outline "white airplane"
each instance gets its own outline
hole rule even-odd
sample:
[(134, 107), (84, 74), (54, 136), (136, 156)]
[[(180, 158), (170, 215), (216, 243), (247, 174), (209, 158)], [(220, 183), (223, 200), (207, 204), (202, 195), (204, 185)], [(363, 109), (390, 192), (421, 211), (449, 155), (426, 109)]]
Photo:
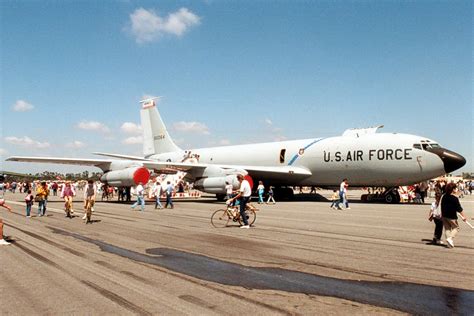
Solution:
[[(155, 99), (142, 100), (141, 122), (144, 133), (144, 157), (104, 153), (94, 153), (100, 155), (116, 158), (112, 160), (44, 157), (9, 157), (6, 161), (35, 162), (96, 166), (104, 172), (100, 180), (114, 186), (130, 186), (148, 182), (151, 169), (157, 174), (182, 172), (186, 173), (185, 180), (194, 183), (194, 188), (209, 193), (216, 194), (219, 199), (225, 195), (225, 182), (231, 183), (235, 189), (239, 186), (236, 175), (240, 173), (245, 175), (251, 182), (261, 180), (267, 185), (282, 189), (280, 193), (292, 194), (292, 190), (284, 188), (289, 186), (337, 187), (343, 178), (348, 178), (351, 187), (383, 187), (390, 188), (417, 183), (440, 176), (458, 169), (465, 165), (466, 161), (464, 157), (442, 147), (435, 141), (421, 136), (393, 133), (377, 133), (379, 127), (346, 130), (341, 136), (241, 145), (182, 150), (171, 139), (156, 107)], [(399, 197), (389, 195), (393, 201)]]

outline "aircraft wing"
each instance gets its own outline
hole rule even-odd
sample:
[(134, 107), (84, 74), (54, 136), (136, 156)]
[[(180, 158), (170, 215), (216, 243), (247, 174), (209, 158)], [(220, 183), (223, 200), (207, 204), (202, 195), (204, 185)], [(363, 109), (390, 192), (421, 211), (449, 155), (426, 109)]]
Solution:
[(142, 157), (136, 156), (126, 155), (114, 154), (110, 153), (94, 152), (93, 154), (97, 155), (110, 157), (129, 160), (135, 160), (133, 161), (140, 160), (149, 160)]
[[(128, 160), (134, 163), (139, 164), (148, 169), (152, 169), (159, 173), (174, 173), (178, 171), (183, 171), (195, 176), (201, 175), (207, 167), (211, 167), (225, 169), (243, 173), (247, 172), (250, 176), (256, 179), (261, 179), (286, 182), (291, 180), (291, 182), (299, 181), (311, 176), (312, 174), (310, 171), (304, 168), (292, 166), (263, 166), (241, 165), (227, 165), (181, 162), (167, 162), (139, 159), (139, 157), (129, 157), (125, 156), (122, 158), (134, 158)], [(65, 158), (49, 157), (12, 156), (6, 159), (8, 161), (46, 163), (74, 165), (94, 166), (104, 170), (109, 170), (109, 166), (115, 160)], [(115, 154), (114, 157), (119, 158)]]
[(279, 181), (282, 179), (296, 181), (302, 180), (313, 175), (310, 171), (304, 168), (292, 166), (262, 166), (240, 165), (229, 165), (211, 164), (197, 163), (175, 162), (162, 162), (145, 160), (140, 162), (145, 167), (149, 169), (153, 169), (159, 172), (164, 171), (170, 172), (171, 170), (187, 172), (191, 174), (199, 174), (210, 166), (225, 169), (229, 169), (237, 171), (246, 171), (252, 177), (256, 179), (278, 180)]
[(109, 165), (113, 162), (111, 160), (93, 159), (85, 159), (69, 158), (47, 157), (39, 157), (17, 156), (13, 156), (6, 159), (6, 161), (26, 162), (47, 163), (60, 164), (75, 165), (94, 166), (102, 169), (103, 170), (107, 170)]

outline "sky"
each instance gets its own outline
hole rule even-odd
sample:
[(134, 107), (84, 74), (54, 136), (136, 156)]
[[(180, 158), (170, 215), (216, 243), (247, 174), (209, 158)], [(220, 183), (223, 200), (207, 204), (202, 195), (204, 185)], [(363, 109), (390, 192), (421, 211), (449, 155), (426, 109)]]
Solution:
[(467, 159), (467, 165), (458, 172), (473, 172), (473, 75), (472, 71), (473, 5), (471, 1), (250, 1), (36, 1), (0, 1), (0, 170), (23, 172), (100, 170), (92, 168), (9, 162), (4, 159), (14, 155), (96, 158), (92, 153), (97, 151), (135, 155), (142, 154), (139, 101), (148, 96), (161, 96), (158, 107), (171, 136), (181, 148), (192, 148), (334, 136), (340, 135), (349, 128), (385, 125), (381, 131), (414, 134), (436, 140), (445, 147), (461, 154)]

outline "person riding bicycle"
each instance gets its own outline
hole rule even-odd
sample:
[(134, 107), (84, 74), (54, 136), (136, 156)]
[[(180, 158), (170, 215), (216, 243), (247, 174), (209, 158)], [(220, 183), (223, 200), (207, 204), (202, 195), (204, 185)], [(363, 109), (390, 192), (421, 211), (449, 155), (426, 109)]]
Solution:
[[(90, 222), (91, 212), (93, 211), (93, 207), (95, 203), (97, 191), (97, 188), (93, 181), (94, 180), (88, 180), (88, 183), (84, 189), (84, 207), (85, 213), (82, 219), (86, 221), (86, 223)], [(88, 207), (88, 203), (90, 203), (89, 208)]]
[(74, 187), (75, 186), (72, 186), (70, 181), (67, 181), (63, 186), (62, 188), (61, 195), (65, 202), (65, 207), (66, 217), (72, 218), (71, 217), (71, 213), (73, 213), (72, 205), (73, 199), (73, 198), (76, 194)]
[(237, 178), (240, 183), (239, 193), (234, 197), (229, 200), (231, 202), (237, 200), (235, 199), (239, 199), (240, 203), (240, 214), (242, 219), (244, 223), (240, 228), (250, 228), (248, 221), (247, 216), (245, 212), (246, 210), (246, 206), (249, 201), (251, 197), (251, 188), (249, 183), (246, 179), (245, 181), (243, 174), (238, 174)]

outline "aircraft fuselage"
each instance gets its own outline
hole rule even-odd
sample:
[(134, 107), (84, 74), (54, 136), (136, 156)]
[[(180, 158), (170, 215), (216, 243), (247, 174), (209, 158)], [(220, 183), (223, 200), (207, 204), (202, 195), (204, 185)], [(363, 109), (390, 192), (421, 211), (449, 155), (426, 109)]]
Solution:
[[(417, 183), (446, 173), (445, 163), (440, 155), (424, 149), (422, 144), (435, 145), (440, 148), (434, 141), (418, 136), (405, 134), (387, 133), (361, 135), (360, 137), (344, 136), (242, 145), (194, 149), (188, 151), (202, 163), (226, 165), (245, 165), (250, 163), (257, 166), (292, 166), (305, 168), (313, 174), (309, 177), (296, 183), (291, 175), (270, 179), (273, 185), (302, 185), (331, 186), (338, 185), (343, 178), (348, 178), (352, 186), (383, 186), (387, 187)], [(183, 154), (174, 152), (156, 155), (149, 157), (161, 161), (181, 161)], [(415, 148), (416, 143), (419, 148)]]

